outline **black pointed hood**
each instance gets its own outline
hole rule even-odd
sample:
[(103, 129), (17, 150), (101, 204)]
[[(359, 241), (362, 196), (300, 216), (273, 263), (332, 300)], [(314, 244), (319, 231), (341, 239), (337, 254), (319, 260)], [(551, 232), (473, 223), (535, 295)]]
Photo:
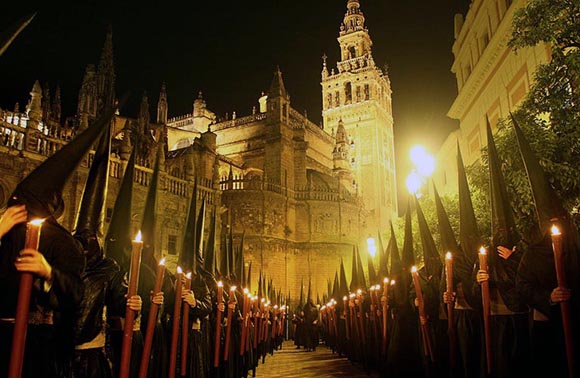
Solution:
[(108, 185), (110, 148), (110, 130), (108, 127), (107, 130), (100, 138), (95, 151), (92, 164), (89, 171), (77, 214), (75, 224), (75, 236), (85, 234), (92, 236), (102, 236), (103, 216), (103, 206), (106, 201), (106, 197)]
[(415, 265), (414, 249), (413, 245), (412, 222), (412, 210), (411, 195), (408, 199), (408, 203), (407, 210), (405, 216), (405, 226), (404, 241), (402, 253), (402, 269), (406, 272), (410, 272), (413, 265)]
[(239, 280), (242, 287), (246, 285), (245, 266), (244, 268), (245, 259), (244, 252), (245, 234), (245, 230), (242, 234), (240, 242), (238, 249), (238, 258), (237, 267)]
[(351, 292), (355, 292), (359, 286), (358, 272), (357, 265), (356, 248), (357, 247), (353, 246), (352, 257), (352, 264), (351, 275), (350, 290)]
[(313, 300), (312, 295), (312, 286), (311, 279), (309, 279), (308, 285), (307, 298), (307, 302), (311, 302), (309, 301)]
[(557, 220), (567, 219), (569, 216), (562, 203), (559, 196), (550, 184), (545, 175), (544, 171), (526, 139), (513, 114), (511, 116), (522, 159), (525, 167), (532, 192), (535, 206), (538, 223), (543, 234), (548, 233), (552, 224)]
[(378, 283), (378, 276), (373, 264), (372, 257), (368, 255), (367, 259), (368, 271), (369, 279), (369, 283), (371, 286), (377, 283)]
[(195, 254), (196, 248), (197, 216), (197, 181), (195, 181), (189, 204), (189, 209), (183, 233), (183, 237), (180, 256), (179, 260), (179, 264), (185, 272), (196, 272), (196, 261)]
[(209, 230), (208, 241), (206, 245), (206, 249), (204, 257), (204, 269), (209, 272), (214, 276), (216, 272), (216, 258), (215, 253), (216, 231), (216, 211), (214, 207), (211, 217)]
[(261, 298), (263, 297), (262, 287), (262, 283), (263, 279), (262, 271), (259, 272), (258, 287), (258, 297)]
[(387, 249), (385, 249), (382, 241), (382, 238), (379, 231), (378, 235), (379, 253), (380, 253), (379, 258), (379, 265), (377, 274), (379, 279), (381, 280), (389, 275), (388, 263), (389, 253), (388, 245), (387, 244)]
[(340, 288), (339, 295), (342, 297), (348, 295), (349, 290), (346, 276), (344, 264), (342, 259), (341, 257), (340, 268)]
[(134, 148), (128, 161), (115, 203), (105, 242), (105, 251), (107, 256), (115, 260), (124, 269), (128, 272), (130, 265), (130, 258), (132, 231), (131, 225), (132, 215), (132, 202), (133, 186), (135, 174), (135, 161), (137, 152), (136, 148)]
[(334, 299), (337, 301), (339, 300), (340, 291), (340, 287), (339, 280), (338, 272), (335, 272), (334, 280), (332, 290), (333, 291), (328, 294)]
[(465, 168), (459, 146), (457, 146), (458, 189), (459, 203), (459, 240), (468, 266), (473, 266), (477, 259), (477, 254), (482, 243), (473, 206)]
[(157, 154), (152, 175), (149, 185), (149, 189), (147, 194), (141, 228), (143, 244), (142, 263), (147, 265), (155, 271), (157, 264), (155, 257), (156, 229), (157, 190), (158, 191), (161, 154), (165, 151), (160, 143), (157, 147)]
[(438, 229), (440, 237), (442, 250), (444, 253), (451, 252), (455, 256), (460, 252), (458, 243), (453, 230), (447, 213), (444, 207), (440, 196), (434, 184), (433, 186), (436, 209), (438, 224)]
[(252, 263), (251, 261), (249, 262), (248, 273), (246, 279), (246, 286), (251, 293), (252, 275)]
[(363, 289), (361, 290), (365, 291), (367, 290), (367, 284), (364, 272), (362, 261), (358, 247), (356, 248), (357, 264), (357, 272), (359, 283), (359, 289)]
[[(490, 177), (490, 190), (492, 218), (492, 238), (494, 246), (502, 245), (510, 248), (516, 245), (520, 240), (520, 236), (517, 231), (503, 175), (501, 171), (501, 164), (494, 141), (491, 128), (488, 120), (487, 125), (488, 154)], [(496, 254), (490, 254), (492, 257)]]
[(91, 147), (107, 129), (116, 110), (112, 108), (102, 114), (97, 121), (33, 170), (22, 182), (18, 184), (9, 201), (8, 206), (16, 204), (25, 204), (30, 218), (36, 217), (43, 218), (58, 218), (64, 209), (64, 203), (62, 197), (62, 191), (68, 179), (77, 167)]
[(303, 307), (304, 303), (304, 286), (303, 279), (301, 279), (300, 289), (299, 306), (301, 308)]
[(399, 252), (396, 238), (392, 221), (390, 224), (390, 239), (387, 247), (391, 258), (390, 273), (392, 275), (399, 275), (402, 270), (402, 264)]
[(7, 30), (0, 34), (0, 55), (1, 57), (11, 44), (17, 37), (28, 25), (32, 21), (36, 15), (35, 13), (24, 16), (15, 23)]
[[(219, 265), (220, 265), (219, 270), (220, 276), (224, 279), (230, 276), (230, 265), (228, 249), (227, 242), (227, 237), (224, 232), (221, 237), (221, 243)], [(258, 288), (261, 288), (260, 284)]]
[(423, 252), (423, 256), (426, 272), (430, 276), (438, 282), (440, 278), (442, 267), (441, 259), (432, 235), (419, 202), (417, 198), (415, 198), (416, 211), (417, 211), (418, 224)]
[(195, 255), (194, 268), (196, 272), (198, 264), (203, 266), (203, 257), (204, 239), (206, 211), (206, 200), (204, 195), (204, 197), (201, 204), (199, 213), (197, 217), (196, 223), (195, 240), (195, 251), (197, 252)]

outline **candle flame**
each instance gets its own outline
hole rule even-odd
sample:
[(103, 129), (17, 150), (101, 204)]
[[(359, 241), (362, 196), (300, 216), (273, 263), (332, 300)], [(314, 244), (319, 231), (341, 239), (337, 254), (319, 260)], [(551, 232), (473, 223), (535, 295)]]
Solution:
[(161, 266), (165, 265), (166, 259), (164, 256), (159, 262), (158, 266), (159, 265)]
[(265, 298), (261, 298), (261, 302), (264, 303), (265, 303)]
[(219, 287), (223, 287), (223, 282), (222, 281), (218, 281), (217, 286)]
[(370, 291), (374, 291), (375, 290), (375, 286), (373, 284), (369, 289)]
[(383, 283), (388, 283), (389, 281), (389, 280), (386, 276), (383, 280)]
[(362, 294), (362, 290), (360, 289), (357, 290), (357, 295), (361, 295)]
[(249, 293), (249, 291), (246, 287), (243, 291), (245, 295), (248, 295)]
[(451, 252), (447, 252), (445, 256), (446, 260), (450, 260), (452, 259), (452, 255)]
[(487, 251), (486, 251), (485, 247), (482, 246), (479, 250), (479, 254), (484, 255), (486, 255)]
[(230, 291), (234, 291), (238, 288), (235, 286), (231, 286), (230, 289)]
[(179, 266), (177, 266), (177, 270), (176, 268), (177, 274), (182, 274), (183, 272), (182, 268)]
[(31, 220), (29, 223), (34, 226), (39, 226), (43, 223), (45, 219), (34, 219), (35, 220)]
[(136, 243), (137, 242), (141, 242), (142, 240), (142, 235), (141, 230), (139, 230), (135, 238)]
[(355, 297), (355, 294), (353, 293), (352, 292), (349, 296), (351, 299)]
[(192, 275), (192, 272), (188, 272), (186, 275), (187, 280), (188, 279), (191, 279)]
[(348, 299), (347, 296), (344, 296), (343, 299), (343, 301), (346, 301)]
[(396, 284), (396, 281), (395, 280), (391, 280), (391, 283), (389, 284), (394, 285)]
[(559, 229), (556, 225), (554, 225), (551, 227), (551, 231), (552, 235), (561, 235), (561, 233)]
[(322, 306), (321, 310), (325, 310), (326, 306)]
[(275, 304), (274, 309), (278, 309), (278, 305), (276, 305)]
[(416, 266), (412, 266), (411, 271), (413, 273), (417, 273), (417, 267)]

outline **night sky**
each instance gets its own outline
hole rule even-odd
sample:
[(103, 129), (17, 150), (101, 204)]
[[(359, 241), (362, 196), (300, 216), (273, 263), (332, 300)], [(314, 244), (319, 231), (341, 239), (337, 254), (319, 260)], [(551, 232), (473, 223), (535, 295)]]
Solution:
[[(53, 94), (55, 84), (60, 84), (65, 115), (72, 115), (76, 110), (77, 96), (86, 64), (98, 62), (108, 23), (112, 24), (118, 95), (130, 89), (134, 98), (121, 113), (136, 116), (142, 92), (147, 91), (153, 119), (161, 82), (167, 83), (170, 116), (189, 113), (198, 91), (202, 89), (209, 108), (219, 115), (236, 111), (238, 116), (249, 115), (261, 92), (267, 91), (276, 65), (280, 65), (293, 107), (300, 111), (307, 110), (309, 118), (318, 124), (321, 119), (321, 91), (320, 87), (321, 57), (326, 52), (330, 68), (334, 67), (339, 55), (337, 36), (346, 8), (346, 0), (152, 1), (103, 1), (60, 2), (44, 1), (37, 7), (29, 2), (14, 2), (1, 7), (0, 28), (4, 29), (22, 15), (38, 9), (38, 15), (0, 60), (0, 107), (11, 110), (17, 100), (23, 109), (35, 79), (50, 83)], [(469, 0), (360, 0), (373, 43), (373, 56), (378, 66), (388, 64), (392, 88), (398, 175), (398, 181), (402, 183), (409, 170), (408, 149), (418, 142), (434, 152), (450, 130), (458, 124), (445, 116), (457, 91), (454, 77), (451, 73), (454, 13), (466, 13)]]

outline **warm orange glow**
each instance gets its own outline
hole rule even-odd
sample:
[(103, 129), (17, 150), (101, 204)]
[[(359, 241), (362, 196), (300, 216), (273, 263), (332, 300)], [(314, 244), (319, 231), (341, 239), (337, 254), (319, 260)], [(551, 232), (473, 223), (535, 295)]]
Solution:
[(223, 282), (222, 281), (218, 281), (217, 286), (219, 287), (223, 287)]
[(347, 296), (344, 296), (343, 299), (343, 301), (346, 301), (348, 299)]
[(248, 295), (249, 293), (249, 291), (246, 287), (243, 291), (245, 295)]
[(488, 254), (487, 253), (486, 249), (484, 249), (486, 248), (482, 246), (479, 250), (479, 254), (484, 255)]
[(383, 283), (388, 283), (389, 281), (389, 280), (386, 276), (383, 280)]
[(177, 272), (177, 274), (182, 274), (183, 272), (181, 267), (179, 265), (176, 270)]
[(231, 290), (232, 292), (236, 290), (238, 288), (235, 286), (231, 286), (230, 288), (230, 292)]
[(142, 234), (140, 230), (139, 230), (136, 236), (134, 241), (138, 242), (142, 242)]
[(163, 266), (164, 266), (166, 261), (165, 257), (160, 260), (158, 265)]
[(354, 298), (355, 296), (354, 292), (353, 294), (352, 292), (349, 296), (350, 298)]
[(418, 267), (414, 266), (411, 268), (411, 272), (413, 273), (417, 273), (417, 268)]
[(451, 252), (447, 252), (445, 256), (446, 260), (450, 260), (452, 259), (452, 255)]
[(391, 280), (391, 283), (390, 283), (392, 286), (396, 284), (396, 281), (395, 280)]
[(553, 225), (551, 228), (551, 234), (555, 236), (557, 235), (561, 235), (561, 233), (559, 229), (556, 225)]
[(188, 279), (191, 279), (192, 275), (191, 271), (190, 273), (189, 271), (186, 275), (187, 280)]

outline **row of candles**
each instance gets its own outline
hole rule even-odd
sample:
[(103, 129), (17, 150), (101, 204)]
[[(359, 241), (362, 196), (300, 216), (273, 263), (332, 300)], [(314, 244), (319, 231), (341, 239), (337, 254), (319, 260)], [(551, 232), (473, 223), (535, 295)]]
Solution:
[[(33, 279), (33, 273), (21, 273), (8, 378), (21, 377), (29, 309)], [(186, 355), (189, 307), (183, 304), (183, 316), (181, 320), (182, 269), (178, 266), (176, 277), (174, 317), (172, 336), (169, 377), (173, 378), (176, 368), (177, 344), (180, 319), (182, 322), (182, 355)], [(248, 290), (244, 289), (242, 341), (240, 348), (240, 354), (247, 350), (249, 342), (248, 329), (251, 308), (254, 314), (254, 327), (258, 327), (258, 336), (254, 340), (254, 348), (259, 340), (265, 340), (268, 326), (266, 320), (259, 323), (261, 310), (264, 317), (269, 316), (268, 306), (264, 297), (260, 299), (261, 308), (258, 307), (258, 298), (250, 294)], [(350, 309), (350, 323), (347, 321), (346, 334), (348, 340), (354, 326), (364, 341), (364, 329), (362, 314), (362, 291), (358, 290), (356, 294), (343, 297), (345, 320), (347, 316), (347, 309)], [(129, 376), (131, 345), (135, 312), (127, 308), (125, 318), (121, 359), (120, 377), (125, 378)], [(140, 230), (132, 244), (131, 264), (129, 277), (128, 298), (136, 296), (143, 244)], [(490, 303), (489, 284), (487, 280), (481, 283), (483, 308), (487, 369), (491, 374), (492, 361), (491, 352)], [(555, 224), (551, 230), (552, 243), (558, 287), (567, 288), (562, 251), (562, 234)], [(143, 355), (140, 367), (139, 377), (146, 377), (155, 324), (159, 306), (152, 303), (147, 326)], [(564, 332), (569, 374), (573, 377), (573, 347), (571, 333), (571, 311), (569, 301), (560, 302)], [(37, 218), (27, 223), (25, 248), (38, 250), (43, 220)], [(417, 298), (420, 319), (426, 319), (423, 296), (416, 267), (412, 267), (412, 276)], [(446, 290), (448, 294), (453, 294), (453, 255), (449, 252), (445, 256)], [(426, 322), (422, 321), (421, 328), (425, 354), (432, 359), (434, 358)], [(382, 352), (386, 353), (387, 321), (387, 300), (382, 302)], [(455, 348), (455, 331), (453, 323), (453, 303), (448, 303), (448, 323), (450, 342), (450, 348)], [(219, 364), (219, 342), (221, 322), (221, 310), (217, 314), (214, 366)], [(161, 291), (165, 268), (163, 258), (159, 263), (154, 288), (154, 294)], [(228, 306), (227, 324), (224, 359), (227, 360), (229, 351), (230, 329), (233, 313), (232, 307)], [(371, 308), (375, 314), (375, 308), (381, 304), (378, 295), (381, 285), (371, 286)], [(488, 273), (487, 250), (482, 246), (479, 252), (479, 260), (480, 270)], [(386, 277), (383, 282), (383, 296), (388, 299), (388, 287), (395, 284), (394, 280), (390, 281)], [(218, 304), (223, 303), (223, 283), (219, 281), (217, 291)], [(236, 286), (230, 286), (229, 305), (236, 302)], [(185, 275), (185, 288), (189, 291), (191, 284), (191, 271)], [(280, 320), (279, 327), (272, 326), (272, 337), (282, 332)], [(274, 306), (275, 315), (280, 311), (282, 318), (285, 314), (285, 307)], [(335, 307), (336, 303), (333, 298), (323, 309)], [(455, 350), (451, 349), (450, 356), (452, 367), (455, 361)], [(183, 375), (188, 359), (182, 359), (181, 371)], [(354, 310), (354, 299), (358, 297), (358, 316)], [(336, 319), (331, 317), (335, 325), (331, 329), (336, 330)], [(374, 314), (371, 321), (376, 321)]]

